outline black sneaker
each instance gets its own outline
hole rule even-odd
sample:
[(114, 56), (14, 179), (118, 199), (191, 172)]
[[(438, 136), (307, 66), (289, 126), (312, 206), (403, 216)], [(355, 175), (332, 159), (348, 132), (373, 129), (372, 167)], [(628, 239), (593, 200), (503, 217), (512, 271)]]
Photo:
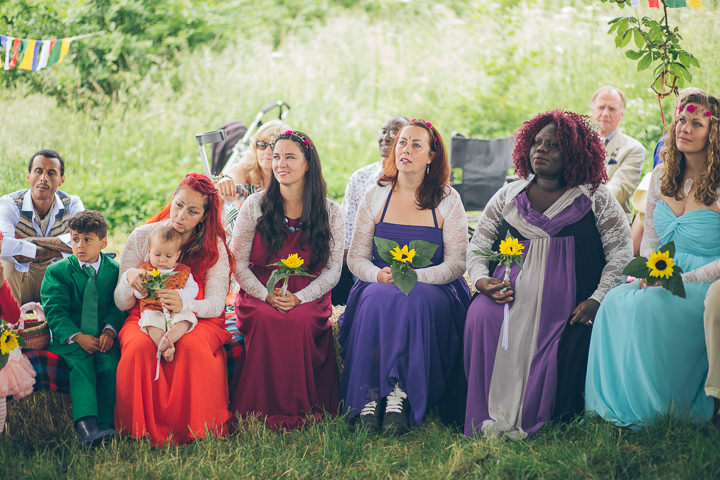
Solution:
[(383, 400), (369, 402), (365, 405), (360, 414), (358, 420), (358, 426), (364, 428), (371, 433), (377, 433), (380, 431), (383, 408)]
[(396, 385), (394, 390), (386, 398), (385, 414), (382, 423), (382, 432), (391, 435), (402, 435), (406, 433), (410, 430), (408, 417), (409, 407), (408, 408), (407, 394)]

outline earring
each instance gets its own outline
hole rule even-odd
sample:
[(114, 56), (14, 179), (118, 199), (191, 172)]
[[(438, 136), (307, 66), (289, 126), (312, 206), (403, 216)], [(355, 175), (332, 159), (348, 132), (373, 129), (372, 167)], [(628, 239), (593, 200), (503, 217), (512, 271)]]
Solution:
[(429, 174), (430, 170), (430, 164), (427, 164), (426, 167), (426, 175)]

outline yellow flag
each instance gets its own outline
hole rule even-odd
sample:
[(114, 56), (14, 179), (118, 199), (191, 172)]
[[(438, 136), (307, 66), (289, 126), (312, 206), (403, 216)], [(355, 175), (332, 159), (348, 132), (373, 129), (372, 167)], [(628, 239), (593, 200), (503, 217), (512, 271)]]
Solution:
[(688, 5), (690, 8), (699, 9), (701, 8), (701, 0), (689, 0), (688, 3)]
[(60, 56), (58, 63), (61, 63), (69, 51), (71, 40), (66, 38), (62, 40)]
[(28, 40), (27, 47), (26, 45), (24, 57), (17, 67), (19, 69), (28, 70), (32, 70), (33, 61), (35, 49), (36, 40)]

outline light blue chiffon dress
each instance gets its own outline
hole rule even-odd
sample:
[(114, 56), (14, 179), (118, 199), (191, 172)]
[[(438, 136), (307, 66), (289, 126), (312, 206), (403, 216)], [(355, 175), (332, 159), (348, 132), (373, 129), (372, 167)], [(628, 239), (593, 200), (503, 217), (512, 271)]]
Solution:
[[(700, 422), (710, 419), (713, 413), (713, 398), (705, 395), (704, 388), (708, 367), (703, 320), (704, 300), (710, 283), (685, 282), (686, 298), (676, 297), (662, 287), (640, 288), (635, 281), (612, 289), (602, 303), (596, 317), (591, 340), (585, 393), (587, 409), (618, 425), (637, 428), (651, 423), (657, 418), (669, 413)], [(676, 247), (675, 261), (686, 273), (720, 258), (720, 214), (710, 210), (694, 210), (677, 217), (663, 200), (659, 200), (654, 211), (654, 225), (661, 246), (672, 240)]]

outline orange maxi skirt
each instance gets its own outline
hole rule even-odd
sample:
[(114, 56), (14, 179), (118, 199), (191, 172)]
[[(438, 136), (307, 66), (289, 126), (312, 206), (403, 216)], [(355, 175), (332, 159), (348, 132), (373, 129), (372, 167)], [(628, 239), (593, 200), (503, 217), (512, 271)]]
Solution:
[(226, 352), (223, 345), (229, 341), (231, 335), (224, 327), (224, 316), (208, 319), (199, 318), (196, 327), (177, 342), (174, 362), (161, 362), (159, 379), (154, 381), (156, 366), (156, 348), (152, 340), (138, 325), (139, 309), (137, 305), (131, 311), (118, 335), (121, 351), (121, 356), (117, 370), (117, 398), (115, 412), (115, 425), (121, 435), (133, 438), (149, 437), (152, 445), (182, 443), (205, 437), (210, 432), (221, 436), (225, 431), (225, 424), (230, 418)]

